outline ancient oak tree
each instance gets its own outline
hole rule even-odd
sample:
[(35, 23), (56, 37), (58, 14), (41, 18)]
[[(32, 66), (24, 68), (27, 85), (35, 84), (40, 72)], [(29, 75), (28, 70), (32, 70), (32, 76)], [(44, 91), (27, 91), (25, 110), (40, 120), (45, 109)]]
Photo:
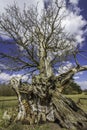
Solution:
[[(19, 105), (19, 109), (18, 114), (15, 120), (29, 123), (27, 124), (39, 123), (48, 121), (53, 122), (57, 121), (60, 126), (62, 127), (74, 129), (75, 128), (85, 128), (87, 125), (87, 115), (79, 108), (76, 105), (72, 100), (68, 99), (61, 95), (61, 92), (66, 85), (69, 81), (77, 72), (87, 70), (87, 66), (80, 66), (76, 57), (80, 52), (78, 48), (75, 44), (75, 39), (64, 31), (64, 27), (62, 25), (62, 20), (66, 17), (65, 10), (65, 3), (64, 3), (57, 0), (47, 8), (42, 10), (41, 14), (38, 13), (38, 7), (28, 8), (24, 5), (24, 9), (20, 10), (20, 8), (15, 4), (6, 8), (4, 13), (0, 16), (0, 31), (1, 35), (5, 35), (11, 40), (2, 40), (3, 44), (7, 46), (14, 46), (13, 51), (11, 47), (10, 50), (5, 52), (3, 51), (0, 52), (0, 62), (5, 66), (1, 66), (0, 70), (17, 71), (23, 70), (27, 74), (31, 74), (36, 71), (36, 75), (38, 72), (38, 76), (32, 76), (32, 84), (27, 84), (21, 83), (21, 80), (17, 78), (13, 78), (11, 81), (11, 84), (16, 93), (18, 97)], [(64, 73), (60, 74), (56, 77), (55, 74), (56, 68), (60, 67), (65, 61), (69, 61), (72, 57), (76, 65), (71, 68)]]

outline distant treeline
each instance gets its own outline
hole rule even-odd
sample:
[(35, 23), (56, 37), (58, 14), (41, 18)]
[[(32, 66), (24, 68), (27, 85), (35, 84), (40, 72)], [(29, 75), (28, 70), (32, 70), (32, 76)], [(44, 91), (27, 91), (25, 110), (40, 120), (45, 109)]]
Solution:
[[(81, 87), (76, 83), (75, 83), (72, 79), (68, 85), (66, 85), (66, 86), (62, 93), (65, 94), (81, 94), (82, 92)], [(0, 84), (0, 96), (15, 96), (16, 94), (13, 89), (12, 89), (10, 85), (4, 84)], [(86, 92), (87, 92), (87, 91), (86, 90)]]
[(87, 89), (83, 90), (84, 94), (86, 94), (87, 96)]
[(14, 91), (11, 87), (12, 86), (10, 86), (6, 84), (0, 84), (0, 96), (15, 96), (16, 95)]
[(81, 88), (78, 84), (73, 81), (75, 80), (71, 80), (69, 84), (65, 86), (65, 87), (62, 93), (65, 94), (81, 94), (82, 93), (82, 89)]

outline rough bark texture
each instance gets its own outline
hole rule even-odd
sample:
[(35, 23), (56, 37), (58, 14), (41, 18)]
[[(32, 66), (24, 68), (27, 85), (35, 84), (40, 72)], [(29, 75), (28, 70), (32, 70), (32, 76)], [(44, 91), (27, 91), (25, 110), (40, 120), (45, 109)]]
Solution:
[[(62, 127), (72, 129), (82, 129), (87, 127), (87, 115), (79, 108), (77, 106), (74, 102), (70, 99), (65, 98), (59, 91), (60, 91), (60, 82), (58, 85), (58, 77), (54, 77), (54, 76), (49, 78), (45, 77), (41, 78), (41, 76), (35, 76), (37, 77), (33, 77), (32, 84), (33, 85), (23, 84), (19, 84), (18, 82), (18, 88), (17, 85), (17, 81), (16, 83), (16, 87), (13, 87), (15, 90), (17, 94), (19, 102), (19, 109), (17, 117), (15, 120), (16, 121), (21, 121), (24, 123), (33, 124), (38, 123), (42, 123), (47, 121), (52, 122), (56, 122)], [(13, 79), (14, 80), (13, 78), (11, 82), (13, 83)]]
[(77, 129), (81, 130), (79, 129), (83, 130), (83, 128), (87, 128), (87, 116), (74, 102), (70, 99), (65, 98), (64, 96), (57, 92), (57, 90), (56, 90), (53, 96), (53, 101), (52, 99), (55, 109), (55, 116), (57, 120), (60, 125), (60, 126), (70, 129)]
[(47, 53), (45, 48), (45, 44), (43, 44), (43, 40), (40, 44), (39, 52), (40, 60), (40, 65), (39, 63), (40, 71), (40, 75), (43, 76), (49, 77), (53, 74), (52, 69), (50, 62), (50, 57), (47, 56)]

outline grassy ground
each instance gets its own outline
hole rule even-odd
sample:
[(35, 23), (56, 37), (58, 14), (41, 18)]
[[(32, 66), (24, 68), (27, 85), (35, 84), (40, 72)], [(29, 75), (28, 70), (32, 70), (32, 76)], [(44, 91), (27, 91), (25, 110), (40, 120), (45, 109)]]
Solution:
[(3, 114), (6, 110), (10, 110), (11, 108), (11, 110), (15, 108), (16, 107), (17, 109), (18, 105), (18, 103), (17, 99), (16, 101), (17, 97), (14, 97), (10, 96), (12, 97), (8, 96), (10, 97), (5, 97), (1, 96), (0, 99), (0, 119), (1, 119)]
[[(82, 99), (81, 99), (79, 104), (76, 104), (87, 113), (87, 95), (86, 96), (83, 92), (82, 94), (72, 95), (64, 95), (68, 98), (71, 98), (74, 102), (78, 103), (79, 98), (84, 98)], [(85, 97), (86, 99), (84, 99)]]
[(13, 99), (17, 99), (17, 97), (15, 96), (0, 96), (0, 100), (6, 100)]
[[(39, 125), (34, 126), (30, 126), (24, 125), (26, 126), (19, 124), (12, 124), (11, 126), (7, 127), (8, 123), (9, 122), (4, 121), (4, 123), (1, 119), (3, 115), (4, 111), (12, 109), (10, 110), (13, 112), (15, 112), (15, 108), (16, 109), (18, 108), (18, 104), (17, 100), (13, 100), (13, 102), (12, 99), (17, 99), (17, 97), (0, 97), (0, 130), (54, 130), (52, 129), (59, 130), (67, 130), (65, 129), (61, 129), (56, 123), (54, 126), (54, 123), (49, 124), (51, 123), (49, 123), (38, 126)], [(71, 98), (73, 100), (77, 103), (80, 97), (81, 98), (87, 98), (87, 95), (83, 94), (79, 94), (77, 95), (64, 95), (68, 98)], [(81, 99), (80, 103), (77, 105), (80, 107), (86, 112), (87, 112), (87, 100)], [(6, 100), (10, 100), (12, 101), (5, 101)], [(2, 101), (3, 99), (4, 101)], [(3, 127), (4, 125), (4, 129)]]

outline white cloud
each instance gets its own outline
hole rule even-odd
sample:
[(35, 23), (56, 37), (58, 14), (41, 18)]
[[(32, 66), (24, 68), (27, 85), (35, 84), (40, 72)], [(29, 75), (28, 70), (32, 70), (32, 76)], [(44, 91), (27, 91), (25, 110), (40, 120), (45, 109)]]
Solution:
[(10, 75), (5, 73), (1, 73), (0, 76), (0, 80), (2, 84), (4, 81), (9, 81), (10, 78), (11, 80), (11, 76)]
[(69, 2), (72, 4), (77, 5), (79, 1), (80, 0), (70, 0)]
[(75, 80), (81, 78), (78, 76), (74, 76), (74, 78)]
[(79, 81), (76, 83), (80, 85), (82, 89), (87, 89), (87, 81)]
[(78, 43), (82, 43), (84, 41), (83, 34), (84, 36), (84, 31), (82, 29), (87, 23), (87, 21), (83, 19), (84, 18), (80, 15), (76, 13), (74, 13), (69, 10), (68, 10), (67, 14), (69, 15), (66, 17), (67, 18), (63, 20), (62, 25), (63, 26), (65, 26), (65, 31), (69, 33), (69, 34), (74, 36), (76, 39)]
[(4, 73), (0, 73), (0, 82), (2, 83), (10, 81), (12, 77), (18, 77), (22, 79), (24, 81), (28, 81), (26, 80), (30, 81), (30, 78), (29, 80), (27, 75), (26, 75), (22, 77), (22, 74), (15, 74), (11, 75), (7, 73), (3, 72)]
[(75, 74), (76, 76), (81, 75), (83, 75), (84, 72), (77, 72), (79, 73)]
[[(37, 5), (38, 9), (38, 14), (41, 14), (41, 12), (44, 6), (43, 2), (45, 1), (43, 0), (25, 0), (27, 1), (19, 0), (0, 0), (0, 13), (1, 15), (4, 11), (5, 13), (5, 7), (6, 9), (9, 5), (13, 5), (15, 2), (17, 4), (21, 11), (22, 10), (24, 9), (24, 5), (25, 3), (26, 7), (31, 7), (31, 8), (35, 6), (36, 7)], [(4, 35), (3, 35), (5, 39), (8, 39), (9, 37), (5, 35)], [(4, 32), (2, 33), (4, 34)], [(8, 1), (9, 1), (9, 2), (8, 3)]]
[(66, 64), (61, 66), (58, 68), (58, 73), (61, 74), (66, 72), (70, 70), (69, 69), (73, 68), (72, 67), (72, 62), (71, 64), (68, 60), (68, 62), (63, 62)]
[[(75, 8), (75, 11), (71, 11), (73, 10), (69, 8), (67, 9), (66, 10), (67, 17), (63, 20), (62, 25), (63, 26), (65, 26), (65, 31), (69, 33), (75, 37), (78, 43), (82, 43), (84, 41), (84, 37), (83, 36), (85, 32), (81, 29), (85, 26), (83, 25), (86, 25), (87, 23), (87, 21), (83, 19), (83, 16), (78, 13), (80, 13), (80, 9), (78, 7), (79, 0), (69, 0), (70, 3), (75, 5), (77, 5), (72, 8)], [(41, 15), (41, 10), (42, 10), (44, 6), (43, 2), (46, 1), (46, 2), (48, 1), (50, 2), (50, 0), (32, 0), (34, 1), (30, 0), (23, 1), (21, 0), (15, 0), (15, 1), (19, 6), (22, 10), (23, 7), (25, 2), (26, 4), (26, 6), (36, 6), (38, 2), (38, 10)], [(14, 2), (14, 0), (9, 0), (9, 2), (8, 4), (8, 0), (0, 0), (0, 12), (3, 12), (4, 11), (4, 7), (6, 7), (8, 5), (12, 5)], [(51, 1), (55, 1), (56, 0), (51, 0)], [(64, 11), (65, 10), (61, 11), (63, 13)], [(63, 0), (59, 0), (59, 2), (61, 1)]]
[(39, 13), (43, 7), (43, 0), (25, 0), (27, 1), (19, 0), (0, 0), (0, 12), (4, 12), (4, 8), (8, 6), (6, 5), (12, 5), (14, 2), (18, 4), (21, 9), (24, 7), (24, 3), (28, 6), (33, 6), (37, 5), (38, 2), (38, 7)]

